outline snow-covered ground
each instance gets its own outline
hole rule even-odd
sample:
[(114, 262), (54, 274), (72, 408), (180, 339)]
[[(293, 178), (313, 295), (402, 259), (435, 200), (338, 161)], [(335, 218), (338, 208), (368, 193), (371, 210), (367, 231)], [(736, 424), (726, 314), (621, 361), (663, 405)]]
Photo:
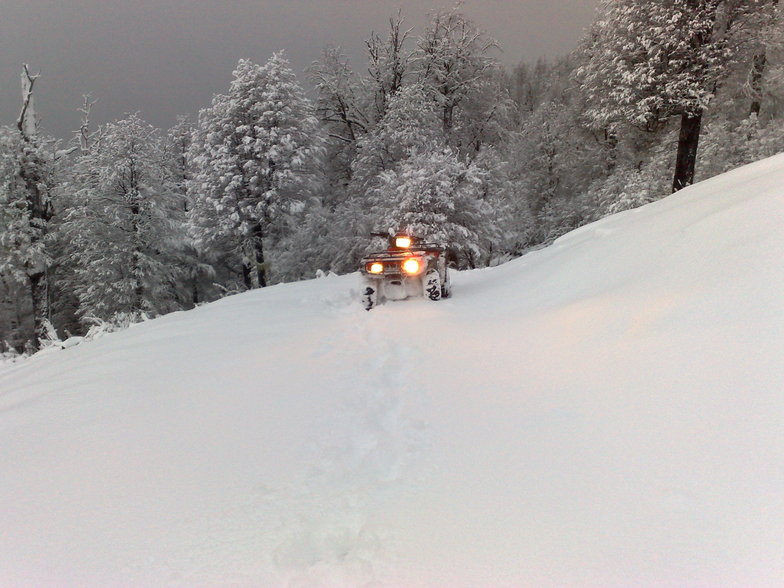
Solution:
[(365, 312), (357, 302), (358, 276), (332, 277), (251, 292), (145, 323), (76, 347), (44, 353), (0, 370), (0, 586), (240, 586), (317, 588), (593, 586), (782, 586), (784, 570), (784, 155), (705, 182), (645, 208), (629, 211), (575, 231), (554, 245), (497, 268), (457, 274), (453, 298), (437, 303), (412, 299)]

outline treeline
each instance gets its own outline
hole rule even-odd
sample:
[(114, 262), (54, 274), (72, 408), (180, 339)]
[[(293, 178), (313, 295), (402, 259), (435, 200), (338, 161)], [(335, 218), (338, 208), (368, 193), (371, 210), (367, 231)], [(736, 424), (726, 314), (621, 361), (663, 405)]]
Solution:
[(784, 150), (784, 42), (777, 0), (616, 0), (605, 4), (577, 50), (562, 59), (520, 65), (507, 73), (497, 61), (497, 44), (457, 9), (436, 13), (417, 38), (397, 15), (384, 33), (367, 38), (367, 64), (356, 74), (339, 48), (328, 48), (306, 73), (311, 99), (281, 52), (262, 65), (241, 59), (229, 88), (193, 118), (183, 118), (167, 132), (152, 127), (136, 115), (90, 130), (90, 100), (85, 98), (83, 123), (71, 145), (62, 145), (39, 132), (32, 93), (37, 77), (23, 70), (23, 109), (15, 127), (0, 127), (0, 338), (7, 353), (35, 350), (41, 339), (80, 334), (97, 323), (127, 323), (213, 300), (229, 293), (314, 276), (317, 271), (351, 272), (372, 243), (371, 232), (402, 227), (448, 245), (451, 263), (460, 269), (484, 266), (510, 259), (595, 219), (658, 199), (691, 183)]

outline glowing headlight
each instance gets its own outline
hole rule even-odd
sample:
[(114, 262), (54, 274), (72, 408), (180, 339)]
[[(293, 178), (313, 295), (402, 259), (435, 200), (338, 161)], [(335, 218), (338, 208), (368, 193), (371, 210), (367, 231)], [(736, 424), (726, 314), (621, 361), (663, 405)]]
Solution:
[(406, 259), (402, 265), (402, 267), (405, 273), (410, 274), (415, 274), (419, 272), (420, 267), (420, 263), (418, 259), (414, 258)]
[(398, 248), (409, 248), (411, 245), (411, 238), (407, 236), (399, 236), (395, 238), (395, 246)]
[(369, 265), (367, 269), (369, 273), (375, 274), (379, 274), (383, 273), (384, 269), (383, 263), (375, 262), (370, 264)]

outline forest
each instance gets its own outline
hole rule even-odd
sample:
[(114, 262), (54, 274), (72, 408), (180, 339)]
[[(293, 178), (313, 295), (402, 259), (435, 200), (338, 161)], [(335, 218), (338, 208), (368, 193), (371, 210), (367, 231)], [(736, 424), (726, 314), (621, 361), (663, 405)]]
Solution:
[(421, 34), (414, 34), (400, 13), (366, 39), (366, 62), (355, 70), (339, 47), (327, 47), (301, 76), (292, 70), (283, 50), (260, 63), (244, 58), (237, 63), (231, 84), (198, 113), (181, 117), (172, 129), (156, 129), (136, 114), (95, 128), (90, 125), (91, 96), (81, 106), (82, 124), (68, 143), (45, 135), (39, 127), (34, 99), (38, 75), (24, 65), (19, 119), (0, 129), (0, 353), (7, 358), (28, 354), (54, 341), (110, 330), (254, 288), (356, 270), (363, 253), (378, 245), (371, 233), (403, 228), (447, 246), (451, 266), (461, 270), (495, 265), (547, 245), (565, 233), (606, 216), (649, 203), (711, 176), (784, 151), (784, 29), (778, 0), (612, 0), (603, 3), (591, 27), (570, 55), (504, 69), (498, 58), (498, 43), (457, 8), (435, 12)]

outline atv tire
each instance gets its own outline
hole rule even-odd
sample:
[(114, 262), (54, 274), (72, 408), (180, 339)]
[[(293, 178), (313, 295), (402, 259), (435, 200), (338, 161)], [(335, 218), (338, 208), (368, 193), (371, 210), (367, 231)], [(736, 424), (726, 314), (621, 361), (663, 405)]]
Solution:
[(378, 295), (378, 287), (375, 285), (367, 284), (364, 289), (362, 296), (362, 302), (365, 310), (370, 310), (377, 305)]
[(445, 278), (441, 284), (441, 298), (443, 299), (449, 297), (451, 293), (451, 282), (448, 270), (445, 273)]
[(442, 286), (439, 272), (435, 269), (431, 269), (426, 273), (424, 284), (424, 293), (430, 300), (437, 301), (441, 299), (442, 295)]

